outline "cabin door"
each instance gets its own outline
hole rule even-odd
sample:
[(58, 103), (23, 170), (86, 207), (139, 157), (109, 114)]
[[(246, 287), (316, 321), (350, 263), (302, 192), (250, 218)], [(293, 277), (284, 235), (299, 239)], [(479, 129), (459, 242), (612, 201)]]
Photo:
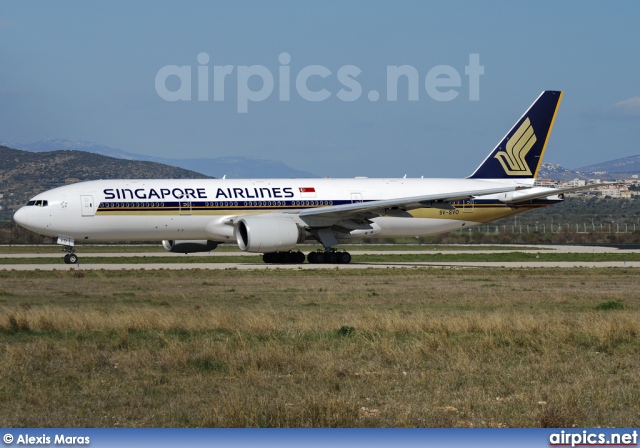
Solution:
[(95, 209), (93, 199), (94, 198), (90, 195), (82, 195), (80, 196), (81, 202), (81, 206), (82, 216), (85, 217), (94, 216), (95, 214)]
[(179, 202), (180, 214), (181, 215), (191, 215), (192, 208), (191, 207), (191, 201), (185, 201), (183, 200)]

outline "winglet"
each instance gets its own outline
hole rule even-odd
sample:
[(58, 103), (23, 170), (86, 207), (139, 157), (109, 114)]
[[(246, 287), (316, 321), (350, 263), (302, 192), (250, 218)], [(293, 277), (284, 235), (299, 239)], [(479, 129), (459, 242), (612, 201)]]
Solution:
[(544, 91), (517, 122), (491, 153), (469, 178), (476, 179), (511, 179), (536, 178), (562, 97), (562, 91)]

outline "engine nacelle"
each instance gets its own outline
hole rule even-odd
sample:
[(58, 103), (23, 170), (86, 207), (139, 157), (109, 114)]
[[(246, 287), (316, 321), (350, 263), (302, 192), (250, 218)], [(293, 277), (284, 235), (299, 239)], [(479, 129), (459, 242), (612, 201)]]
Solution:
[(218, 243), (210, 240), (163, 240), (162, 243), (164, 249), (170, 252), (177, 253), (183, 253), (185, 254), (199, 252), (207, 252), (216, 249)]
[(281, 216), (258, 215), (254, 216), (250, 216), (240, 219), (236, 225), (234, 232), (238, 246), (241, 250), (249, 252), (264, 253), (280, 251), (286, 251), (295, 248), (296, 244), (303, 242), (306, 237), (306, 233), (304, 229), (298, 226), (292, 218)]

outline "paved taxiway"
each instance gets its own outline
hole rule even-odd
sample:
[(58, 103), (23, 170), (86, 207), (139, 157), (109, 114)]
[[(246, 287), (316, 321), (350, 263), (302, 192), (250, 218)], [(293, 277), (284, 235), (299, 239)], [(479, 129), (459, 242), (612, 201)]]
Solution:
[[(640, 249), (623, 250), (611, 247), (591, 246), (557, 246), (541, 245), (526, 249), (515, 246), (505, 246), (498, 250), (491, 249), (483, 250), (476, 246), (472, 249), (413, 251), (392, 251), (354, 250), (350, 252), (354, 257), (354, 261), (347, 265), (300, 264), (286, 265), (256, 263), (112, 263), (104, 264), (82, 263), (82, 257), (173, 257), (181, 255), (167, 252), (129, 253), (89, 253), (83, 254), (79, 248), (80, 263), (76, 265), (64, 265), (60, 253), (42, 254), (29, 253), (17, 254), (0, 254), (0, 258), (60, 258), (60, 264), (0, 264), (0, 270), (68, 270), (72, 269), (91, 270), (156, 270), (160, 269), (179, 270), (197, 269), (212, 270), (293, 269), (369, 269), (392, 268), (432, 267), (467, 268), (489, 267), (500, 268), (543, 268), (600, 267), (621, 268), (640, 267), (640, 261), (576, 262), (548, 262), (542, 261), (520, 262), (383, 262), (357, 262), (357, 256), (368, 254), (472, 254), (514, 252), (537, 253), (640, 253)], [(210, 253), (189, 254), (188, 257), (255, 255), (236, 251), (230, 252), (214, 251)]]
[(88, 264), (81, 263), (77, 265), (26, 264), (20, 265), (0, 265), (0, 270), (30, 271), (81, 270), (157, 270), (161, 269), (168, 270), (190, 270), (194, 269), (209, 270), (249, 270), (272, 269), (373, 269), (390, 268), (484, 268), (569, 268), (580, 267), (601, 268), (605, 267), (614, 268), (640, 268), (640, 262), (621, 262), (443, 262), (439, 263), (429, 262), (385, 263), (351, 263), (347, 265), (323, 265), (315, 264), (273, 265), (246, 263), (176, 263), (162, 264), (158, 263), (114, 264)]

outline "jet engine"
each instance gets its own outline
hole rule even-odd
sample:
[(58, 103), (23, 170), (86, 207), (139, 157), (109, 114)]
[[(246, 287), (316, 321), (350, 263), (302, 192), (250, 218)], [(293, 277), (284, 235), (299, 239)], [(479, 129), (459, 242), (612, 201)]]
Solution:
[(163, 240), (162, 243), (164, 249), (170, 252), (177, 253), (183, 253), (185, 254), (199, 252), (207, 252), (213, 250), (217, 247), (218, 243), (210, 240)]
[(264, 253), (283, 251), (287, 251), (295, 248), (296, 244), (303, 242), (306, 237), (306, 231), (297, 225), (295, 221), (291, 218), (283, 216), (272, 216), (256, 215), (246, 217), (239, 220), (235, 227), (234, 233), (237, 241), (238, 246), (241, 250), (249, 252)]

